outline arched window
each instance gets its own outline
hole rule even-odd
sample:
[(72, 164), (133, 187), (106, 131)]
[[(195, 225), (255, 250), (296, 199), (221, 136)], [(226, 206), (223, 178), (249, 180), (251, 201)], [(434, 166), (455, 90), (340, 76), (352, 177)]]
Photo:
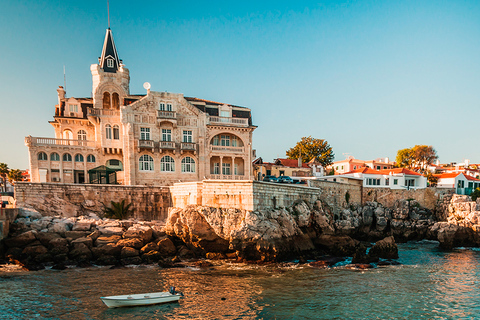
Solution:
[(69, 140), (73, 139), (73, 135), (72, 131), (68, 130), (64, 130), (63, 133), (63, 139), (71, 139)]
[(77, 132), (77, 136), (78, 140), (87, 140), (87, 134), (85, 130), (80, 130)]
[(71, 162), (72, 160), (72, 156), (70, 154), (66, 153), (64, 154), (63, 155), (62, 160), (67, 162)]
[(119, 127), (118, 125), (114, 125), (113, 128), (113, 139), (118, 140), (119, 140)]
[(110, 101), (110, 93), (106, 92), (104, 92), (103, 97), (103, 108), (106, 109), (110, 109), (111, 102)]
[(108, 124), (105, 126), (106, 134), (106, 139), (112, 139), (112, 129), (110, 124)]
[(112, 96), (112, 105), (113, 109), (114, 109), (118, 110), (119, 108), (120, 103), (119, 102), (119, 97), (118, 93), (113, 93)]
[(54, 154), (53, 152), (50, 156), (50, 160), (53, 161), (60, 161), (60, 159), (59, 154), (54, 152)]
[(83, 155), (79, 154), (76, 154), (75, 157), (75, 162), (83, 162), (84, 160), (84, 159)]
[(91, 163), (95, 163), (96, 161), (95, 156), (90, 154), (90, 155), (87, 156), (87, 162)]
[(43, 160), (41, 161), (48, 160), (47, 154), (45, 152), (41, 152), (39, 153), (38, 154), (38, 160)]
[(153, 171), (154, 169), (153, 163), (153, 159), (151, 156), (147, 155), (142, 155), (139, 160), (139, 170), (142, 171)]
[(172, 157), (168, 156), (164, 156), (161, 160), (161, 171), (164, 172), (174, 172), (175, 170), (175, 165), (174, 160)]
[(181, 170), (182, 172), (193, 173), (195, 172), (195, 160), (190, 157), (186, 157), (182, 159), (181, 164)]

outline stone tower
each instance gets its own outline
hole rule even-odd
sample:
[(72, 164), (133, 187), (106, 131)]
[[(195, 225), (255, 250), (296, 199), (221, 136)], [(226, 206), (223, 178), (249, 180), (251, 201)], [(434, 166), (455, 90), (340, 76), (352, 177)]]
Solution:
[(119, 59), (113, 38), (112, 32), (110, 28), (107, 28), (101, 56), (98, 64), (92, 64), (91, 68), (93, 87), (92, 86), (93, 107), (100, 109), (114, 109), (118, 110), (124, 98), (129, 95), (129, 70), (122, 64), (122, 60)]

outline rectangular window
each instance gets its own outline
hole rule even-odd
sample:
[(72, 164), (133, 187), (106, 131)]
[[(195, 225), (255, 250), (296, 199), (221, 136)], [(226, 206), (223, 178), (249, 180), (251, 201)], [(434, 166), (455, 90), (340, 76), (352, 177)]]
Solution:
[(237, 147), (238, 145), (238, 140), (236, 136), (232, 136), (232, 140), (231, 143), (232, 147)]
[(159, 108), (160, 111), (165, 111), (165, 103), (160, 103)]
[(394, 185), (398, 185), (398, 179), (394, 179), (394, 182), (393, 180)]
[(221, 135), (221, 146), (230, 146), (230, 136), (228, 135)]
[(389, 184), (389, 178), (386, 178), (385, 183), (386, 186), (390, 185)]
[(378, 171), (379, 170), (382, 168), (379, 166), (376, 167)]
[(114, 60), (112, 59), (107, 59), (107, 67), (109, 68), (113, 68), (114, 66)]
[(142, 127), (143, 128), (140, 128), (141, 137), (139, 138), (142, 140), (151, 140), (150, 137), (150, 128), (146, 128)]
[(282, 176), (286, 173), (282, 170), (280, 170), (279, 173), (280, 176)]
[(222, 174), (225, 175), (231, 175), (231, 167), (229, 163), (222, 163)]
[(473, 182), (469, 182), (468, 184), (468, 188), (473, 188)]
[(217, 136), (216, 135), (213, 139), (213, 145), (218, 146), (219, 146), (219, 137)]
[(220, 111), (220, 117), (230, 117), (230, 112), (228, 111)]
[(193, 139), (192, 138), (193, 134), (192, 136), (192, 131), (186, 130), (184, 130), (183, 133), (183, 142), (190, 143), (192, 143)]
[(69, 106), (70, 110), (70, 112), (78, 112), (78, 105), (74, 104), (70, 104)]
[(171, 130), (172, 129), (162, 129), (162, 141), (172, 141)]
[(172, 111), (172, 104), (167, 104), (166, 108), (167, 106), (166, 111)]
[(236, 162), (234, 165), (234, 175), (238, 175), (238, 165)]
[(213, 174), (219, 174), (219, 163), (214, 163), (214, 167)]
[(270, 176), (271, 174), (271, 170), (266, 170), (266, 175)]

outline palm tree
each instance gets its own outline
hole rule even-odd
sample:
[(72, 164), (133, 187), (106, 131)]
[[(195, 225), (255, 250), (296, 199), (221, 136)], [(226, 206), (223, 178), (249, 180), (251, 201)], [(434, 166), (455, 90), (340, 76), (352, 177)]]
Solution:
[(126, 218), (133, 213), (133, 209), (130, 209), (132, 203), (128, 204), (125, 204), (125, 199), (120, 202), (117, 202), (111, 201), (111, 207), (106, 207), (104, 204), (104, 208), (103, 210), (105, 214), (105, 217), (109, 218), (118, 219), (124, 219)]
[(7, 177), (9, 170), (8, 165), (5, 163), (0, 163), (0, 176), (2, 177), (3, 183), (3, 191), (6, 192), (6, 185)]
[(8, 172), (8, 178), (10, 182), (21, 181), (23, 180), (23, 178), (21, 170), (17, 169), (13, 169)]

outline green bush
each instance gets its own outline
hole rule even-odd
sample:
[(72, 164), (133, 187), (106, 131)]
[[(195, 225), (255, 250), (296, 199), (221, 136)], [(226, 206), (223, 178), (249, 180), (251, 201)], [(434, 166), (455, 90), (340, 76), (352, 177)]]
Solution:
[(470, 195), (472, 199), (472, 201), (476, 201), (476, 200), (480, 195), (480, 188), (476, 188)]

